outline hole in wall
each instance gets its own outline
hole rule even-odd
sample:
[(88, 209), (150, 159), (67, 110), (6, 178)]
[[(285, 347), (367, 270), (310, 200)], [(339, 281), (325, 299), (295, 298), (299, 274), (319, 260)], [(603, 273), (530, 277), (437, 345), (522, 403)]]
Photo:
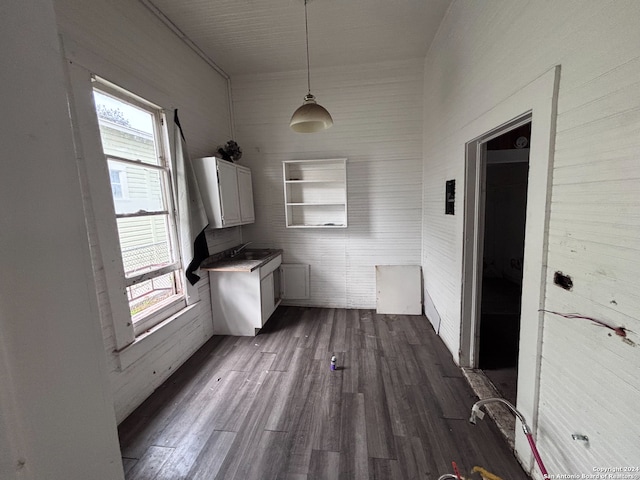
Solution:
[(571, 277), (568, 275), (566, 275), (559, 271), (556, 271), (554, 275), (554, 284), (559, 286), (564, 289), (570, 291), (572, 290), (573, 284)]

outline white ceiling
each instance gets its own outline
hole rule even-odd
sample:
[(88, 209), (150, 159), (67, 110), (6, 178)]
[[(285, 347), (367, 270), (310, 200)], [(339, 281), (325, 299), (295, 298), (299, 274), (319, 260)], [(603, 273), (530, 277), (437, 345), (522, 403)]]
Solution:
[[(306, 68), (304, 13), (304, 0), (140, 0), (167, 19), (210, 59), (230, 76), (246, 74), (298, 70)], [(421, 58), (425, 56), (446, 11), (452, 0), (309, 0), (307, 5), (309, 29), (310, 68), (380, 62), (394, 59)]]

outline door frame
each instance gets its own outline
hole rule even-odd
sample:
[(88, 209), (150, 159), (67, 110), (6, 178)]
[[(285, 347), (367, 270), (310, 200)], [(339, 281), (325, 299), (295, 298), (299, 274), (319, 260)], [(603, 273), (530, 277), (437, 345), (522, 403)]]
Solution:
[[(462, 300), (462, 318), (468, 320), (468, 336), (463, 339), (467, 342), (461, 347), (461, 360), (465, 359), (464, 366), (470, 368), (479, 368), (479, 354), (482, 280), (485, 224), (486, 188), (487, 143), (491, 140), (530, 122), (533, 116), (530, 111), (501, 125), (471, 141), (466, 144), (464, 222), (463, 265)], [(462, 351), (466, 353), (463, 358)]]
[[(465, 143), (460, 146), (466, 159), (465, 206), (463, 225), (463, 239), (460, 342), (459, 360), (461, 367), (473, 367), (477, 359), (476, 328), (472, 316), (478, 313), (477, 294), (473, 293), (474, 284), (478, 279), (477, 257), (472, 254), (481, 242), (480, 231), (477, 227), (476, 217), (478, 208), (484, 208), (478, 201), (480, 179), (476, 172), (481, 165), (482, 156), (479, 150), (492, 135), (502, 133), (529, 117), (532, 123), (530, 145), (521, 312), (521, 322), (518, 361), (517, 407), (527, 420), (535, 437), (538, 431), (538, 410), (544, 317), (541, 311), (544, 307), (547, 277), (548, 229), (556, 129), (557, 105), (561, 66), (557, 65), (509, 95), (502, 101), (466, 125), (461, 132), (461, 137)], [(526, 438), (516, 418), (515, 453), (525, 468), (531, 471), (534, 466), (533, 458)]]

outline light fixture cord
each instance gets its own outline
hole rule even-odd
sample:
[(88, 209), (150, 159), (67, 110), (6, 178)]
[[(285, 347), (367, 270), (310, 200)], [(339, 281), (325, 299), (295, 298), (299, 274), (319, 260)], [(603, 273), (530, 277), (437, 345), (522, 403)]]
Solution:
[(306, 43), (307, 65), (308, 92), (309, 96), (311, 94), (310, 89), (310, 71), (309, 48), (308, 28), (307, 9), (307, 4), (308, 0), (304, 0), (305, 12), (305, 21)]

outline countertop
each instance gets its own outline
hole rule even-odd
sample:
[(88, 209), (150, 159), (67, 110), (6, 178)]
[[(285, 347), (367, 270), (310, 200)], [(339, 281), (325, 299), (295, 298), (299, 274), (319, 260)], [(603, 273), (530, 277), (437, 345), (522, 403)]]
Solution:
[[(264, 265), (278, 256), (282, 254), (283, 250), (279, 249), (245, 249), (236, 256), (232, 257), (218, 254), (210, 256), (201, 263), (200, 269), (210, 271), (235, 272), (251, 272)], [(254, 258), (247, 258), (248, 255)]]

